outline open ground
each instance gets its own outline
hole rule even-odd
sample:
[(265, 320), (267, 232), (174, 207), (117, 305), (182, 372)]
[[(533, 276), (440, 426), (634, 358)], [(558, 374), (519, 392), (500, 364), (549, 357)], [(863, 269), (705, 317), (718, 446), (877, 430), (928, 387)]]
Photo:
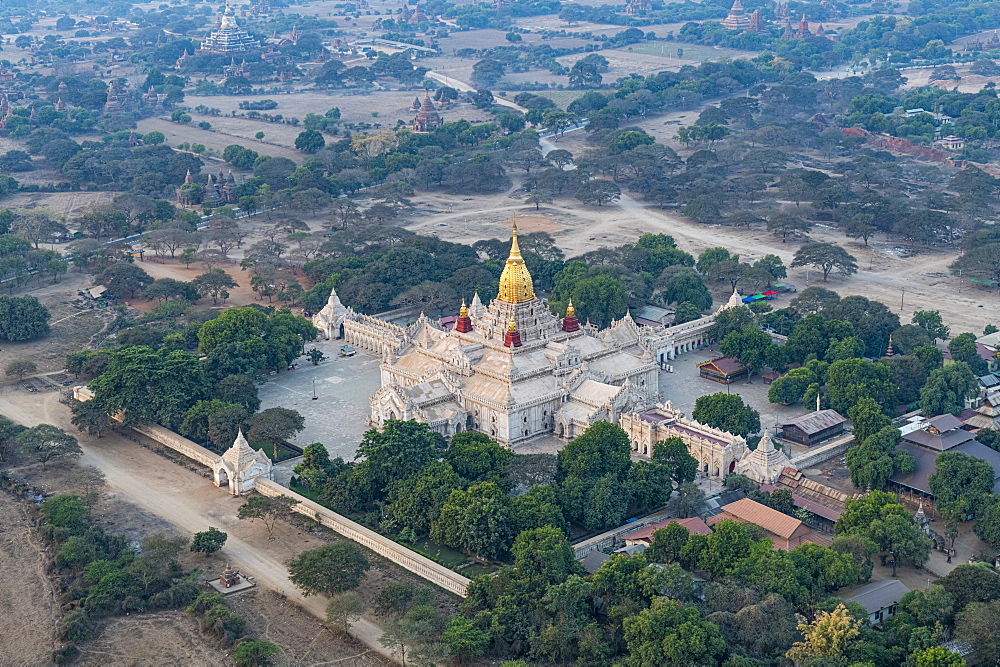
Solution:
[[(352, 631), (360, 643), (331, 634), (316, 620), (325, 618), (326, 597), (304, 597), (287, 577), (287, 563), (299, 553), (337, 539), (329, 531), (308, 529), (303, 521), (277, 523), (274, 540), (268, 540), (265, 528), (257, 522), (246, 523), (235, 518), (241, 500), (213, 486), (207, 475), (178, 465), (122, 436), (111, 434), (99, 439), (77, 434), (84, 453), (78, 464), (95, 466), (106, 475), (108, 489), (104, 496), (104, 519), (115, 532), (126, 532), (132, 540), (157, 532), (187, 536), (213, 525), (229, 534), (225, 549), (211, 558), (189, 555), (185, 565), (199, 565), (214, 577), (228, 562), (256, 580), (258, 587), (250, 616), (252, 630), (271, 639), (299, 658), (279, 664), (321, 664), (345, 659), (348, 664), (379, 664), (393, 656), (376, 641), (382, 632), (370, 612), (356, 623)], [(46, 422), (73, 431), (68, 408), (58, 401), (58, 392), (35, 394), (8, 390), (0, 394), (0, 413), (28, 426)], [(357, 591), (367, 601), (389, 581), (409, 579), (410, 574), (373, 555), (373, 568)], [(16, 566), (11, 571), (25, 570), (26, 580), (30, 574), (32, 548), (37, 556), (41, 545), (37, 543), (8, 548), (5, 540), (2, 558)], [(28, 469), (12, 471), (29, 482), (55, 491), (60, 465), (50, 466), (51, 475)], [(34, 598), (21, 613), (44, 619), (44, 581), (40, 579)], [(20, 595), (21, 578), (7, 577), (0, 584), (0, 595)], [(133, 646), (132, 664), (152, 664), (162, 657)], [(44, 645), (31, 627), (17, 641), (42, 645), (40, 656), (51, 652), (51, 641)], [(437, 599), (446, 608), (453, 607), (450, 596), (440, 591)], [(181, 637), (186, 631), (182, 624), (175, 630)], [(46, 624), (45, 633), (54, 628), (54, 621)], [(9, 520), (14, 512), (1, 512)], [(304, 613), (291, 612), (298, 606)], [(119, 632), (112, 623), (112, 634)]]

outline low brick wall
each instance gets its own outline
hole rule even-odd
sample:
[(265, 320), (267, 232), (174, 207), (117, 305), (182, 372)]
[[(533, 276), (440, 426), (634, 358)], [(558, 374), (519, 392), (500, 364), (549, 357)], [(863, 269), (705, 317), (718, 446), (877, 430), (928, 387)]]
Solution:
[(343, 536), (366, 547), (411, 572), (461, 597), (466, 597), (469, 579), (421, 555), (414, 552), (379, 534), (308, 499), (273, 481), (257, 478), (255, 482), (255, 490), (263, 495), (273, 497), (286, 496), (295, 500), (300, 504), (293, 507), (294, 511), (316, 520)]
[(210, 468), (219, 457), (219, 455), (161, 426), (153, 424), (146, 424), (132, 427), (133, 430), (163, 445), (180, 453), (189, 458)]

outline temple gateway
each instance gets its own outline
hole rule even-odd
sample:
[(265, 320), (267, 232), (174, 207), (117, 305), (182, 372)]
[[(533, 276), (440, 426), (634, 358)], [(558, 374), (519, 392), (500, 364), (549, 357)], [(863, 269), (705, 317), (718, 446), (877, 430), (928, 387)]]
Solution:
[[(562, 318), (551, 314), (547, 301), (535, 295), (532, 279), (519, 250), (516, 224), (512, 233), (510, 254), (500, 278), (498, 296), (486, 307), (476, 294), (468, 306), (463, 302), (454, 328), (447, 330), (422, 315), (411, 327), (400, 327), (344, 306), (333, 291), (327, 304), (312, 320), (328, 339), (343, 338), (350, 344), (382, 355), (381, 386), (370, 399), (369, 425), (381, 427), (387, 419), (419, 420), (444, 436), (475, 429), (510, 447), (546, 434), (571, 439), (600, 419), (628, 427), (636, 452), (649, 454), (649, 435), (640, 429), (641, 415), (660, 404), (659, 373), (661, 365), (680, 353), (706, 344), (712, 316), (674, 327), (641, 327), (627, 314), (604, 329), (578, 322), (571, 302)], [(743, 438), (720, 432), (710, 434), (688, 429), (700, 447), (715, 446), (721, 463), (722, 449), (734, 444), (728, 456), (742, 454)], [(738, 293), (720, 309), (742, 306)]]

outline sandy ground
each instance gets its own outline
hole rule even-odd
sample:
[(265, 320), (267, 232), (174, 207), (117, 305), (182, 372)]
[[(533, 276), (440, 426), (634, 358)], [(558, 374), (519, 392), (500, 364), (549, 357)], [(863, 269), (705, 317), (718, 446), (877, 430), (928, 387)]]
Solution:
[[(216, 560), (230, 562), (243, 572), (255, 578), (261, 591), (270, 590), (282, 595), (316, 618), (325, 618), (326, 598), (321, 596), (304, 597), (288, 579), (286, 565), (301, 551), (317, 547), (328, 541), (329, 537), (308, 533), (293, 524), (279, 522), (275, 529), (275, 540), (269, 541), (263, 526), (256, 522), (241, 522), (236, 517), (236, 510), (242, 502), (213, 486), (208, 477), (167, 462), (156, 453), (114, 434), (97, 439), (79, 433), (68, 423), (69, 409), (58, 401), (58, 394), (53, 392), (39, 395), (6, 392), (0, 394), (0, 413), (24, 424), (51, 423), (71, 430), (77, 436), (84, 451), (80, 464), (97, 466), (106, 475), (109, 496), (126, 502), (167, 522), (175, 531), (189, 535), (213, 525), (229, 534), (228, 542)], [(377, 642), (382, 630), (370, 620), (363, 618), (353, 628), (355, 637), (362, 642), (376, 655), (391, 659), (391, 655)], [(394, 566), (378, 561), (359, 591), (369, 593), (374, 581), (397, 576)], [(344, 646), (344, 657), (362, 653), (351, 646)], [(268, 615), (273, 624), (280, 614)], [(338, 640), (331, 636), (327, 641), (335, 644)]]
[(80, 646), (81, 656), (76, 665), (91, 667), (124, 667), (140, 664), (139, 661), (152, 660), (161, 665), (221, 665), (229, 663), (228, 651), (216, 646), (210, 639), (200, 634), (196, 619), (178, 610), (113, 618), (104, 623), (96, 637)]
[(36, 363), (40, 372), (50, 372), (65, 369), (65, 358), (68, 353), (87, 347), (114, 316), (111, 309), (80, 310), (71, 305), (70, 301), (77, 298), (77, 291), (92, 286), (92, 280), (89, 275), (71, 271), (64, 275), (59, 283), (53, 284), (51, 278), (43, 278), (40, 282), (34, 281), (14, 291), (15, 296), (34, 296), (49, 309), (51, 333), (43, 339), (23, 342), (5, 342), (0, 349), (0, 367), (14, 359), (27, 357)]
[(46, 664), (51, 653), (56, 647), (53, 630), (60, 614), (52, 586), (46, 575), (48, 556), (41, 550), (45, 548), (41, 539), (33, 529), (29, 528), (27, 507), (0, 490), (0, 570), (6, 574), (0, 578), (0, 605), (5, 621), (0, 637), (0, 662), (7, 665), (37, 665)]
[[(960, 288), (959, 278), (949, 275), (947, 266), (957, 258), (957, 250), (930, 252), (903, 258), (893, 253), (897, 245), (877, 237), (866, 250), (863, 245), (846, 239), (834, 229), (814, 226), (810, 236), (813, 240), (834, 242), (847, 248), (858, 260), (860, 271), (848, 279), (832, 276), (825, 284), (819, 274), (799, 268), (790, 270), (788, 281), (802, 289), (817, 284), (837, 291), (843, 296), (858, 294), (884, 302), (907, 323), (915, 310), (938, 310), (955, 333), (966, 331), (981, 332), (987, 323), (1000, 321), (1000, 301), (996, 293), (973, 287), (966, 280)], [(762, 229), (748, 230), (722, 226), (693, 223), (674, 213), (647, 207), (625, 193), (619, 203), (596, 207), (584, 207), (574, 200), (563, 198), (541, 209), (545, 219), (544, 230), (553, 234), (559, 247), (570, 257), (603, 247), (632, 242), (644, 232), (663, 233), (673, 236), (681, 249), (696, 255), (709, 247), (724, 246), (748, 259), (759, 258), (770, 253), (777, 254), (788, 266), (798, 246), (794, 243), (782, 243)], [(477, 198), (470, 203), (455, 198), (431, 197), (428, 206), (434, 213), (410, 214), (408, 228), (420, 233), (434, 234), (452, 241), (467, 243), (486, 238), (508, 238), (510, 223), (515, 215), (535, 215), (534, 206), (525, 206), (504, 194)], [(526, 231), (536, 231), (533, 222), (526, 221), (522, 228)]]

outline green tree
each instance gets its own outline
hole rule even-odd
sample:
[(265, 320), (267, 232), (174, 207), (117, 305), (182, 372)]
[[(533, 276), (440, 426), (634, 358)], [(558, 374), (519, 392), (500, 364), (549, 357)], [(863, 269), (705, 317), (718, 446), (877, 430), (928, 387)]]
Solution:
[(139, 267), (128, 263), (115, 264), (98, 274), (95, 278), (97, 282), (105, 286), (108, 294), (118, 299), (135, 298), (136, 294), (155, 280)]
[(273, 540), (273, 531), (276, 521), (290, 512), (292, 507), (297, 503), (292, 499), (285, 496), (272, 497), (254, 496), (249, 498), (238, 510), (237, 515), (240, 520), (258, 520), (263, 523), (267, 531), (269, 540)]
[(926, 561), (929, 555), (931, 544), (930, 540), (921, 530), (905, 507), (898, 502), (895, 495), (877, 490), (873, 490), (862, 498), (847, 499), (844, 512), (835, 524), (836, 535), (856, 535), (871, 539), (881, 550), (894, 552), (896, 558), (906, 560), (918, 565)]
[(470, 486), (467, 490), (457, 489), (453, 490), (441, 508), (440, 514), (431, 527), (431, 538), (444, 544), (489, 559), (497, 558), (508, 549), (513, 536), (511, 530), (510, 504), (502, 489), (495, 482), (483, 482)]
[(358, 620), (367, 608), (359, 595), (352, 591), (348, 591), (332, 595), (326, 609), (326, 618), (329, 623), (343, 634), (347, 634), (352, 624)]
[(960, 452), (948, 451), (940, 453), (935, 462), (935, 472), (929, 476), (930, 489), (935, 496), (942, 512), (954, 518), (963, 518), (968, 514), (976, 511), (993, 488), (994, 478), (994, 471), (988, 462)]
[(697, 308), (699, 317), (701, 312), (711, 307), (712, 303), (712, 298), (711, 294), (704, 284), (700, 276), (690, 269), (682, 269), (673, 273), (667, 281), (661, 294), (663, 302), (682, 304), (686, 302), (692, 304)]
[(803, 619), (798, 628), (804, 637), (803, 641), (795, 642), (792, 648), (787, 651), (786, 657), (797, 662), (818, 658), (834, 659), (843, 657), (857, 640), (860, 634), (860, 621), (852, 616), (845, 605), (839, 604), (833, 612), (819, 611), (814, 622), (808, 623)]
[(920, 391), (920, 406), (924, 415), (933, 416), (949, 413), (957, 416), (966, 408), (965, 401), (978, 395), (979, 386), (975, 376), (967, 363), (961, 361), (957, 361), (947, 366), (933, 371)]
[(48, 462), (57, 458), (81, 456), (83, 452), (75, 438), (59, 428), (48, 424), (40, 424), (22, 431), (14, 437), (14, 445), (26, 456), (33, 460), (41, 463), (44, 471)]
[(237, 667), (256, 667), (270, 664), (270, 658), (277, 654), (280, 650), (279, 646), (269, 641), (263, 640), (257, 640), (253, 641), (242, 641), (236, 645), (231, 654), (231, 658)]
[(798, 249), (790, 266), (794, 268), (800, 266), (813, 266), (822, 271), (824, 283), (832, 271), (848, 276), (857, 272), (856, 259), (841, 247), (826, 243), (808, 243)]
[(490, 641), (490, 635), (477, 627), (473, 620), (457, 614), (450, 617), (440, 638), (448, 648), (450, 654), (460, 660), (479, 657), (485, 653)]
[(221, 269), (216, 268), (194, 278), (192, 284), (200, 296), (211, 296), (213, 300), (213, 305), (217, 305), (219, 297), (224, 299), (228, 297), (228, 289), (239, 287), (234, 279)]
[(600, 179), (592, 179), (581, 184), (577, 189), (575, 197), (585, 204), (601, 206), (606, 203), (614, 202), (619, 200), (621, 196), (621, 189), (617, 184), (611, 181)]
[(392, 483), (388, 490), (384, 512), (397, 524), (411, 529), (422, 535), (429, 532), (433, 521), (440, 515), (441, 509), (453, 491), (464, 487), (468, 484), (453, 468), (448, 462), (434, 461), (412, 475)]
[(688, 301), (683, 301), (677, 305), (675, 310), (673, 324), (677, 325), (699, 319), (702, 315), (702, 311), (694, 304)]
[(768, 402), (790, 405), (801, 401), (807, 388), (817, 381), (815, 374), (807, 368), (802, 367), (789, 370), (788, 372), (772, 381), (768, 391)]
[(753, 313), (748, 308), (742, 307), (736, 307), (732, 308), (725, 308), (716, 313), (713, 319), (713, 324), (707, 333), (710, 339), (716, 341), (721, 341), (730, 333), (736, 331), (742, 331), (751, 327), (756, 326), (756, 321)]
[(196, 357), (183, 351), (156, 350), (143, 346), (121, 348), (111, 353), (106, 370), (89, 384), (95, 395), (94, 401), (109, 416), (122, 414), (122, 423), (126, 426), (151, 422), (172, 425), (180, 422), (185, 412), (198, 401), (206, 397), (210, 386), (203, 366)]
[(977, 512), (976, 521), (974, 527), (975, 534), (981, 539), (994, 545), (1000, 544), (1000, 504), (997, 497), (992, 495), (983, 500), (982, 506)]
[(540, 205), (550, 203), (552, 202), (552, 197), (546, 192), (536, 189), (532, 189), (525, 194), (524, 202), (529, 205), (533, 205), (536, 207), (536, 211), (540, 210)]
[(749, 327), (741, 331), (733, 331), (726, 335), (720, 342), (719, 350), (724, 356), (736, 358), (749, 372), (748, 379), (761, 370), (766, 364), (772, 367), (781, 367), (781, 351), (768, 334), (756, 327)]
[(882, 489), (897, 468), (894, 452), (901, 439), (900, 431), (893, 426), (886, 426), (849, 449), (845, 457), (847, 466), (851, 473), (852, 482), (856, 488)]
[(411, 421), (386, 420), (382, 430), (372, 429), (366, 432), (357, 450), (357, 459), (362, 461), (354, 466), (352, 478), (367, 499), (376, 499), (393, 481), (408, 477), (444, 454), (445, 444), (443, 437), (432, 431), (426, 423)]
[(247, 421), (247, 437), (250, 442), (263, 442), (271, 445), (275, 461), (278, 461), (278, 446), (305, 428), (305, 418), (295, 410), (280, 407), (272, 407), (251, 416)]
[(932, 342), (938, 339), (946, 339), (950, 332), (949, 328), (944, 325), (939, 311), (916, 311), (913, 315), (911, 320), (913, 324), (925, 330), (930, 337)]
[(717, 626), (702, 619), (697, 607), (680, 604), (663, 596), (654, 599), (651, 606), (635, 615), (624, 619), (623, 624), (625, 642), (629, 652), (625, 664), (638, 666), (653, 665), (714, 664), (721, 661), (726, 652), (726, 644), (720, 634)]
[(220, 531), (214, 527), (210, 527), (207, 531), (199, 532), (195, 534), (190, 547), (191, 552), (198, 553), (203, 553), (208, 556), (222, 549), (228, 537), (227, 533)]
[(299, 554), (289, 565), (289, 579), (307, 596), (315, 594), (331, 595), (356, 588), (361, 583), (371, 566), (369, 561), (360, 548), (354, 542), (342, 540)]
[(489, 481), (502, 482), (508, 465), (515, 459), (514, 453), (483, 434), (473, 431), (464, 431), (453, 436), (449, 444), (445, 457), (457, 474), (470, 482)]
[(703, 424), (745, 437), (759, 432), (761, 428), (759, 412), (744, 404), (743, 399), (739, 395), (718, 393), (703, 396), (697, 398), (692, 417)]
[(983, 563), (959, 565), (946, 576), (937, 582), (951, 596), (956, 610), (965, 609), (970, 603), (979, 602), (986, 602), (1000, 599), (1000, 575), (990, 569), (988, 565)]
[(299, 134), (296, 138), (294, 144), (296, 149), (308, 153), (315, 153), (324, 147), (326, 143), (321, 132), (311, 129), (307, 129)]
[(847, 413), (852, 425), (852, 431), (855, 443), (859, 444), (864, 442), (871, 436), (892, 425), (891, 420), (884, 414), (876, 401), (868, 397), (863, 397), (848, 409)]
[(974, 375), (979, 376), (985, 375), (988, 371), (987, 362), (980, 357), (975, 339), (975, 334), (969, 333), (961, 333), (950, 341), (948, 347), (953, 361), (960, 361), (968, 364)]
[(988, 602), (972, 602), (956, 616), (955, 628), (958, 639), (971, 645), (976, 659), (984, 663), (995, 660), (996, 656), (1000, 654), (1000, 600), (995, 599)]
[(861, 359), (846, 359), (833, 362), (827, 371), (826, 376), (829, 402), (833, 409), (844, 414), (863, 397), (871, 398), (885, 410), (889, 409), (895, 398), (896, 389), (892, 381), (892, 372), (888, 367)]
[(966, 661), (958, 654), (940, 646), (933, 646), (920, 650), (915, 651), (908, 657), (908, 663), (916, 667), (965, 667)]

